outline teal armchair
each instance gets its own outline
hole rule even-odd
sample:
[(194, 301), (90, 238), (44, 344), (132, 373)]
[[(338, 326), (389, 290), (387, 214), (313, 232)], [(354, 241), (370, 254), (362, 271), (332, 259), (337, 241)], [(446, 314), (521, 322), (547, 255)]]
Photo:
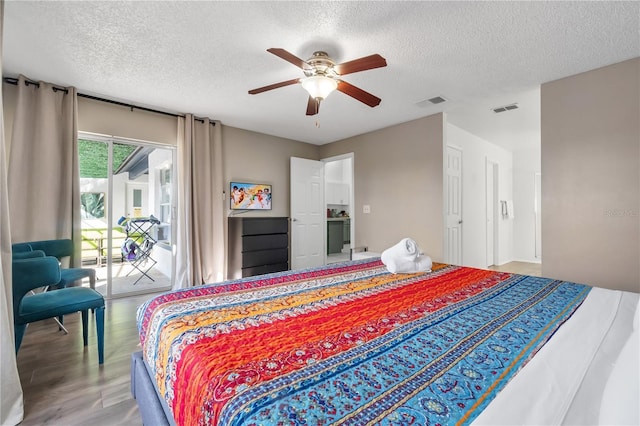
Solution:
[(13, 306), (15, 341), (15, 349), (17, 354), (22, 342), (23, 337), (29, 323), (49, 318), (53, 318), (80, 311), (82, 315), (83, 337), (84, 346), (87, 346), (88, 336), (88, 310), (94, 310), (96, 321), (99, 365), (104, 363), (104, 299), (100, 293), (93, 289), (85, 287), (69, 287), (37, 293), (31, 291), (37, 288), (55, 285), (61, 281), (61, 272), (58, 259), (51, 256), (44, 256), (40, 253), (36, 253), (33, 257), (23, 257), (24, 255), (15, 253), (12, 263)]
[[(12, 245), (13, 258), (20, 257), (33, 257), (29, 254), (33, 252), (43, 253), (47, 256), (53, 256), (61, 263), (65, 257), (71, 257), (74, 251), (74, 245), (72, 239), (53, 239), (51, 240), (45, 240), (17, 243)], [(60, 272), (60, 278), (59, 282), (51, 285), (50, 288), (63, 288), (74, 285), (77, 282), (85, 278), (89, 278), (90, 288), (95, 289), (96, 275), (95, 269), (89, 268), (62, 268)], [(63, 326), (64, 320), (62, 314), (56, 321), (65, 334), (68, 334), (68, 330)]]

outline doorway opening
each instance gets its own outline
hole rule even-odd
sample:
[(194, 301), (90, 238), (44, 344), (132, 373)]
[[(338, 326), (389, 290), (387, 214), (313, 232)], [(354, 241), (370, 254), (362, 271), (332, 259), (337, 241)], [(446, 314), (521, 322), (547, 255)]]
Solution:
[[(324, 159), (320, 161), (291, 157), (290, 184), (290, 210), (291, 228), (290, 247), (291, 270), (302, 269), (320, 266), (325, 264), (350, 260), (355, 234), (355, 221), (353, 215), (354, 196), (353, 153)], [(324, 178), (328, 172), (329, 179)]]
[(353, 164), (353, 153), (322, 159), (325, 164), (325, 193), (326, 215), (326, 264), (348, 261), (351, 257), (351, 250), (355, 235), (355, 222), (353, 216), (354, 209), (353, 180), (354, 171)]
[(170, 289), (174, 266), (173, 244), (175, 231), (172, 226), (175, 200), (174, 178), (175, 148), (151, 143), (81, 133), (78, 141), (79, 151), (81, 203), (82, 261), (84, 267), (94, 267), (96, 271), (96, 289), (108, 298), (166, 290)]

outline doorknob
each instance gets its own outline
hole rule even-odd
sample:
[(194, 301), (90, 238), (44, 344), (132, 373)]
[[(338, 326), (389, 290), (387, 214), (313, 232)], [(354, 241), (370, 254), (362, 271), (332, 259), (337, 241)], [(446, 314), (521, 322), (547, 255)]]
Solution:
[(462, 220), (460, 220), (459, 219), (458, 224), (462, 224)]
[(297, 221), (297, 218), (293, 218), (292, 220), (293, 222)]

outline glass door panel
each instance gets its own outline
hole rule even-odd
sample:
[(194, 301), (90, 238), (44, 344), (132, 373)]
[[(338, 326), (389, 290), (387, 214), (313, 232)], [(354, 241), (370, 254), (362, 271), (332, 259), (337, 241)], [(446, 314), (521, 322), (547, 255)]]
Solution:
[[(88, 162), (88, 158), (98, 157), (93, 163), (100, 163), (106, 177), (84, 177), (81, 170), (83, 213), (97, 211), (93, 216), (101, 213), (103, 217), (99, 223), (92, 218), (83, 220), (83, 245), (100, 253), (94, 263), (88, 255), (86, 261), (96, 265), (99, 291), (108, 296), (118, 297), (129, 294), (161, 291), (170, 289), (173, 269), (171, 215), (173, 201), (171, 188), (173, 168), (174, 149), (125, 141), (108, 139), (104, 141), (81, 140), (79, 145), (91, 148), (80, 150), (80, 163)], [(104, 151), (105, 155), (97, 156), (92, 151)]]
[[(163, 178), (163, 173), (169, 170), (169, 182), (173, 163), (173, 149), (139, 145), (118, 141), (113, 143), (113, 164), (112, 168), (114, 203), (112, 213), (113, 226), (112, 237), (113, 252), (112, 267), (112, 294), (116, 295), (134, 292), (165, 290), (171, 287), (172, 265), (170, 218), (163, 215)], [(160, 232), (166, 229), (170, 232)]]
[(107, 209), (108, 197), (108, 143), (99, 141), (80, 139), (78, 143), (79, 155), (81, 215), (81, 231), (82, 237), (81, 254), (83, 267), (94, 267), (96, 271), (96, 289), (106, 296), (107, 292), (106, 264), (108, 229)]

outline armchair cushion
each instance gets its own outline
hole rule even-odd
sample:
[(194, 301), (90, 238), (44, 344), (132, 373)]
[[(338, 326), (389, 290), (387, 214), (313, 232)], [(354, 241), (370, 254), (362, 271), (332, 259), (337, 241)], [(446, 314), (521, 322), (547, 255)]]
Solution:
[(94, 290), (84, 287), (69, 287), (69, 288), (30, 295), (23, 298), (18, 310), (18, 315), (16, 319), (16, 324), (20, 325), (74, 312), (97, 308), (104, 305), (104, 300), (101, 294)]
[(61, 280), (56, 286), (62, 288), (70, 286), (74, 283), (85, 278), (89, 278), (90, 282), (90, 287), (95, 290), (96, 273), (95, 269), (87, 268), (67, 268), (61, 270)]

